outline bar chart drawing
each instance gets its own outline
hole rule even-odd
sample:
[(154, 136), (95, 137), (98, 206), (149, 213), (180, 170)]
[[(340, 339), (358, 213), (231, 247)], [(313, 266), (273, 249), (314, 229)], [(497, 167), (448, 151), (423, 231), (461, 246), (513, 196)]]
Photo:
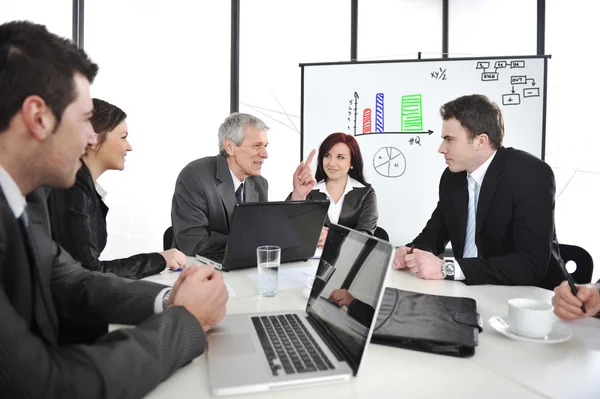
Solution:
[(376, 99), (375, 116), (376, 114), (375, 131), (378, 132), (385, 132), (384, 127), (385, 129), (384, 122), (384, 93), (376, 93)]
[(423, 130), (423, 122), (422, 99), (421, 94), (415, 94), (413, 95), (408, 95), (402, 96), (401, 105), (401, 131), (406, 132), (418, 132)]
[(406, 160), (404, 154), (398, 149), (394, 147), (381, 147), (376, 153), (373, 159), (373, 165), (376, 172), (383, 177), (394, 178), (402, 176), (406, 170)]
[(363, 128), (362, 133), (370, 133), (371, 131), (371, 110), (370, 108), (366, 108), (363, 112)]
[[(359, 107), (358, 102), (358, 93), (354, 91), (354, 97), (349, 100), (349, 105), (347, 113), (348, 127), (349, 133), (358, 136), (377, 134), (430, 134), (434, 132), (430, 129), (424, 129), (424, 123), (423, 98), (422, 94), (409, 94), (400, 96), (400, 104), (396, 103), (391, 107), (393, 111), (400, 110), (399, 114), (395, 112), (386, 111), (386, 94), (381, 92), (375, 93), (374, 97), (367, 96), (362, 98), (370, 98), (375, 100), (369, 106)], [(399, 121), (400, 124), (385, 122), (386, 112), (389, 120), (390, 114), (393, 121)], [(362, 107), (362, 112), (358, 111)]]

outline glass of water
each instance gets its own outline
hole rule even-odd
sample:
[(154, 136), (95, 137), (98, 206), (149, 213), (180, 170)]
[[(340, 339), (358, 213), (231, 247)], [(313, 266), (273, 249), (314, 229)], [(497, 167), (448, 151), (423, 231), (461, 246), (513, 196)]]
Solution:
[(278, 295), (278, 274), (280, 263), (280, 257), (281, 251), (280, 247), (274, 246), (261, 246), (257, 248), (258, 285), (259, 296), (270, 297)]

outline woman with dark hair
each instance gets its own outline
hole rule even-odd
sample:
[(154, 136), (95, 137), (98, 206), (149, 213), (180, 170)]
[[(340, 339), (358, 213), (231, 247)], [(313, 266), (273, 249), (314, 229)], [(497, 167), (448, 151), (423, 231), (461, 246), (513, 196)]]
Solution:
[(339, 224), (356, 230), (365, 232), (372, 235), (376, 229), (378, 218), (377, 203), (374, 189), (365, 180), (363, 174), (363, 162), (361, 153), (357, 142), (353, 136), (343, 133), (333, 133), (326, 138), (319, 147), (317, 162), (317, 168), (315, 178), (317, 182), (314, 188), (305, 199), (317, 200), (330, 199), (330, 204), (325, 225), (318, 243), (319, 248), (323, 246), (327, 235), (328, 227), (331, 223)]
[(127, 140), (128, 132), (126, 121), (127, 114), (116, 106), (99, 99), (93, 99), (94, 113), (90, 121), (97, 136), (97, 144), (86, 149), (81, 161), (81, 167), (76, 176), (75, 185), (68, 189), (54, 189), (50, 191), (48, 201), (53, 239), (86, 268), (96, 271), (113, 273), (119, 276), (136, 279), (159, 273), (167, 267), (174, 270), (185, 267), (186, 259), (182, 253), (175, 249), (159, 253), (141, 254), (122, 259), (103, 261), (98, 258), (106, 246), (107, 238), (106, 216), (109, 209), (104, 202), (106, 193), (96, 181), (106, 170), (123, 170), (125, 165), (125, 157), (132, 148)]

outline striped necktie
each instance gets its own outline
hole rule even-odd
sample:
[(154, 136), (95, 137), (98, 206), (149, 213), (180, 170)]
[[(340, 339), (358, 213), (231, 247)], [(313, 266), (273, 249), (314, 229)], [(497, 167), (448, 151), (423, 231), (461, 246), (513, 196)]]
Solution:
[(465, 242), (463, 254), (463, 258), (474, 258), (478, 256), (478, 251), (475, 242), (476, 218), (478, 195), (478, 184), (470, 174), (467, 178), (468, 182), (468, 190), (469, 198)]

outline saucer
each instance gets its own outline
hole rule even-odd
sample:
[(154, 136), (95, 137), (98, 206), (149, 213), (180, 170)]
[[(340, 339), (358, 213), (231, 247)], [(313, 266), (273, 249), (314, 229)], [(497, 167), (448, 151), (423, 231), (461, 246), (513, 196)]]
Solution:
[(505, 336), (512, 339), (535, 343), (548, 344), (560, 343), (570, 339), (572, 335), (570, 328), (559, 321), (554, 322), (551, 332), (546, 337), (538, 338), (532, 338), (519, 335), (512, 331), (511, 330), (506, 317), (498, 316), (493, 316), (488, 320), (488, 324), (494, 329)]

